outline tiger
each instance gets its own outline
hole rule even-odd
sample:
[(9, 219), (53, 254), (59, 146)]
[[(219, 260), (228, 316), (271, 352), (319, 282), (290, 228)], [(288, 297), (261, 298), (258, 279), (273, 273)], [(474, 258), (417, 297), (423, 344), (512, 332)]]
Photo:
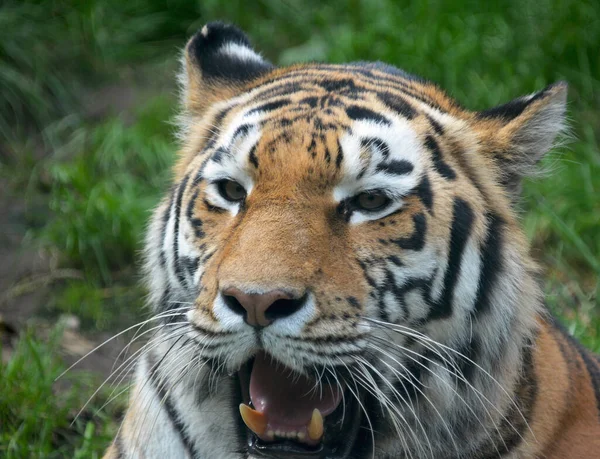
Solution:
[(152, 216), (146, 237), (145, 274), (152, 311), (152, 335), (138, 354), (129, 403), (120, 427), (104, 458), (256, 459), (261, 458), (385, 459), (600, 458), (600, 364), (598, 358), (575, 341), (547, 311), (541, 289), (541, 270), (532, 258), (518, 215), (522, 181), (565, 132), (567, 85), (564, 81), (488, 110), (469, 111), (431, 82), (381, 62), (307, 63), (276, 67), (253, 48), (246, 34), (232, 24), (209, 22), (190, 39), (182, 53), (180, 149), (173, 171), (173, 185)]

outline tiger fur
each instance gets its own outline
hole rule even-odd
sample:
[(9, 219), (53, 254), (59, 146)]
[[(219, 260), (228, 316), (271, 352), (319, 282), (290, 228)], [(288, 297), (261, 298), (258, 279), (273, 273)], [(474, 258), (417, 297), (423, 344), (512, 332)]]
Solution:
[[(188, 42), (184, 55), (182, 81), (181, 151), (174, 172), (174, 185), (154, 213), (146, 239), (146, 277), (155, 318), (153, 335), (139, 358), (127, 414), (105, 458), (163, 458), (228, 459), (269, 457), (486, 459), (491, 458), (600, 458), (600, 366), (598, 360), (559, 327), (544, 308), (538, 271), (515, 212), (522, 177), (529, 173), (564, 128), (567, 85), (560, 82), (491, 110), (468, 112), (435, 85), (385, 64), (364, 62), (339, 65), (313, 63), (276, 68), (254, 51), (245, 35), (233, 26), (210, 22)], [(298, 446), (305, 455), (281, 441), (255, 449), (237, 408), (244, 400), (240, 369), (261, 351), (295, 374), (307, 374), (320, 384), (336, 384), (345, 392), (346, 417), (358, 427), (337, 434), (325, 419), (324, 449)], [(285, 296), (260, 327), (225, 290), (237, 298), (263, 298), (275, 291)]]

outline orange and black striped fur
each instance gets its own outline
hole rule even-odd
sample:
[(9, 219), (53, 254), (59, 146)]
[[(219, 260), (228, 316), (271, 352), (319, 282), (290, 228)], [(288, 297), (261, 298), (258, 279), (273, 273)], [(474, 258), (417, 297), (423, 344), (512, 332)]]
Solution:
[[(276, 68), (254, 51), (243, 33), (231, 26), (215, 23), (205, 26), (187, 45), (184, 61), (181, 148), (172, 189), (156, 210), (147, 236), (146, 275), (158, 331), (141, 353), (128, 411), (106, 458), (188, 458), (219, 459), (301, 456), (268, 442), (258, 449), (237, 410), (245, 395), (240, 371), (259, 351), (293, 371), (344, 388), (346, 416), (358, 428), (338, 431), (325, 418), (323, 444), (328, 454), (309, 448), (306, 457), (361, 458), (552, 458), (600, 458), (600, 365), (597, 357), (583, 348), (555, 323), (544, 307), (535, 264), (515, 211), (521, 180), (550, 148), (563, 127), (567, 87), (563, 82), (481, 113), (466, 110), (433, 84), (385, 64), (364, 62), (336, 65), (312, 63)], [(276, 295), (279, 299), (266, 309), (253, 305), (251, 314), (244, 299)]]

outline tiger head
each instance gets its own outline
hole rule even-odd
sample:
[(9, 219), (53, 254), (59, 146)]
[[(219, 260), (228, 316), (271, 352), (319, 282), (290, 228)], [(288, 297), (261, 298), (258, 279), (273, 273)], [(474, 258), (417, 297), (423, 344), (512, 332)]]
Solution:
[[(186, 358), (207, 364), (215, 378), (234, 378), (240, 385), (240, 408), (251, 452), (272, 457), (345, 457), (375, 435), (417, 424), (440, 415), (451, 430), (467, 409), (484, 412), (479, 403), (461, 403), (473, 399), (473, 387), (493, 404), (506, 404), (496, 385), (510, 389), (519, 383), (516, 369), (535, 327), (540, 302), (535, 269), (514, 211), (521, 179), (551, 147), (563, 124), (567, 86), (561, 82), (488, 111), (469, 112), (433, 84), (388, 65), (362, 62), (340, 65), (310, 63), (278, 69), (254, 51), (245, 35), (232, 26), (211, 22), (188, 42), (183, 61), (182, 149), (175, 170), (175, 185), (155, 213), (147, 244), (147, 271), (153, 305), (169, 321), (183, 321), (196, 350)], [(396, 436), (399, 451), (423, 448), (407, 434)], [(449, 438), (440, 428), (430, 434)]]

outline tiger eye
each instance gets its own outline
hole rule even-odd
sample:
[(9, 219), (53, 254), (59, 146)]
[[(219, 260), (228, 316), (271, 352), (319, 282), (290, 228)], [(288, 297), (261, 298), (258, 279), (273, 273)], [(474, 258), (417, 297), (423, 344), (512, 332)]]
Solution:
[(365, 192), (358, 195), (355, 201), (358, 208), (363, 210), (372, 211), (376, 211), (380, 210), (384, 208), (390, 203), (390, 199), (386, 196), (384, 194), (378, 193)]
[(243, 201), (246, 197), (246, 192), (244, 188), (237, 182), (230, 180), (223, 180), (219, 182), (218, 187), (219, 191), (223, 198), (229, 201), (234, 202), (238, 202)]

